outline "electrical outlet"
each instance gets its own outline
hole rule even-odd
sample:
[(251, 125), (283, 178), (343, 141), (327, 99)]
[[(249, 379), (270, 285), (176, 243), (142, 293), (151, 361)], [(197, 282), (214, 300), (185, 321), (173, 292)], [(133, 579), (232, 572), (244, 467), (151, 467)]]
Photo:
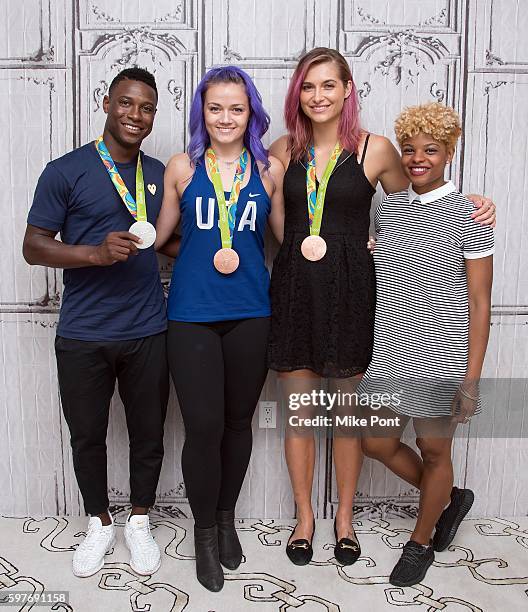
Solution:
[(259, 401), (259, 428), (276, 428), (277, 426), (276, 422), (277, 414), (277, 402), (273, 401)]

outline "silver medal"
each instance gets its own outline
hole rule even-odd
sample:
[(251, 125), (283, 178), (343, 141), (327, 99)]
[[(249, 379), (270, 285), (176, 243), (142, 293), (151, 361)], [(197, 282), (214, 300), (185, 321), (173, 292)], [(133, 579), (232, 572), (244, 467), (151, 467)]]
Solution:
[(137, 221), (131, 225), (128, 231), (141, 239), (143, 243), (136, 243), (136, 247), (139, 249), (146, 249), (153, 245), (155, 241), (156, 237), (156, 232), (155, 228), (152, 224), (147, 221)]

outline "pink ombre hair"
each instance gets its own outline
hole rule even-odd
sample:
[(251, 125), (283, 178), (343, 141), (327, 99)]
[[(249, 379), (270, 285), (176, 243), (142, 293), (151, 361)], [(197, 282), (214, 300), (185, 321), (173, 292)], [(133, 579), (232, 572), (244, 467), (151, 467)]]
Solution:
[(291, 157), (294, 162), (302, 158), (313, 138), (311, 122), (302, 110), (300, 103), (300, 93), (308, 71), (312, 66), (322, 63), (330, 62), (335, 64), (338, 70), (340, 78), (346, 87), (348, 81), (352, 82), (352, 89), (350, 95), (344, 101), (338, 129), (338, 139), (343, 148), (352, 153), (357, 153), (362, 131), (360, 126), (358, 94), (349, 65), (343, 56), (335, 50), (323, 47), (318, 47), (305, 54), (299, 61), (291, 80), (286, 97), (284, 115), (286, 127), (288, 131), (288, 146), (291, 151)]

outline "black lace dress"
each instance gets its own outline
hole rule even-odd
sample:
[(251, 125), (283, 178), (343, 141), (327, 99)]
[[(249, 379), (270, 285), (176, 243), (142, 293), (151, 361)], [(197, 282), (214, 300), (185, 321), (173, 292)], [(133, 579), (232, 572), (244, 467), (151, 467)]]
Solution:
[[(290, 371), (307, 368), (324, 377), (346, 378), (365, 371), (372, 357), (375, 304), (375, 273), (372, 257), (367, 248), (369, 233), (371, 200), (375, 191), (363, 172), (363, 164), (358, 162), (356, 155), (343, 151), (328, 184), (320, 234), (327, 242), (327, 253), (320, 261), (312, 262), (305, 259), (300, 250), (303, 239), (309, 234), (307, 206), (305, 162), (290, 163), (284, 178), (285, 216), (285, 229), (284, 240), (273, 265), (271, 281), (271, 299), (272, 311), (268, 363), (270, 368), (277, 371)], [(365, 143), (363, 158), (368, 147)]]

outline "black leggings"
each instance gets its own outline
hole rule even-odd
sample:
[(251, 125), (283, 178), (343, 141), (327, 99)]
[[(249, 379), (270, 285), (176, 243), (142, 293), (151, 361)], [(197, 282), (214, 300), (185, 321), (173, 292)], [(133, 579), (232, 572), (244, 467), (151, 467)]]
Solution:
[(250, 459), (252, 444), (251, 422), (267, 373), (266, 355), (269, 329), (269, 317), (206, 323), (169, 322), (168, 339), (168, 351), (169, 365), (183, 418), (186, 436), (182, 454), (182, 470), (188, 498), (197, 527), (204, 528), (214, 526), (216, 509), (227, 510), (234, 509)]

